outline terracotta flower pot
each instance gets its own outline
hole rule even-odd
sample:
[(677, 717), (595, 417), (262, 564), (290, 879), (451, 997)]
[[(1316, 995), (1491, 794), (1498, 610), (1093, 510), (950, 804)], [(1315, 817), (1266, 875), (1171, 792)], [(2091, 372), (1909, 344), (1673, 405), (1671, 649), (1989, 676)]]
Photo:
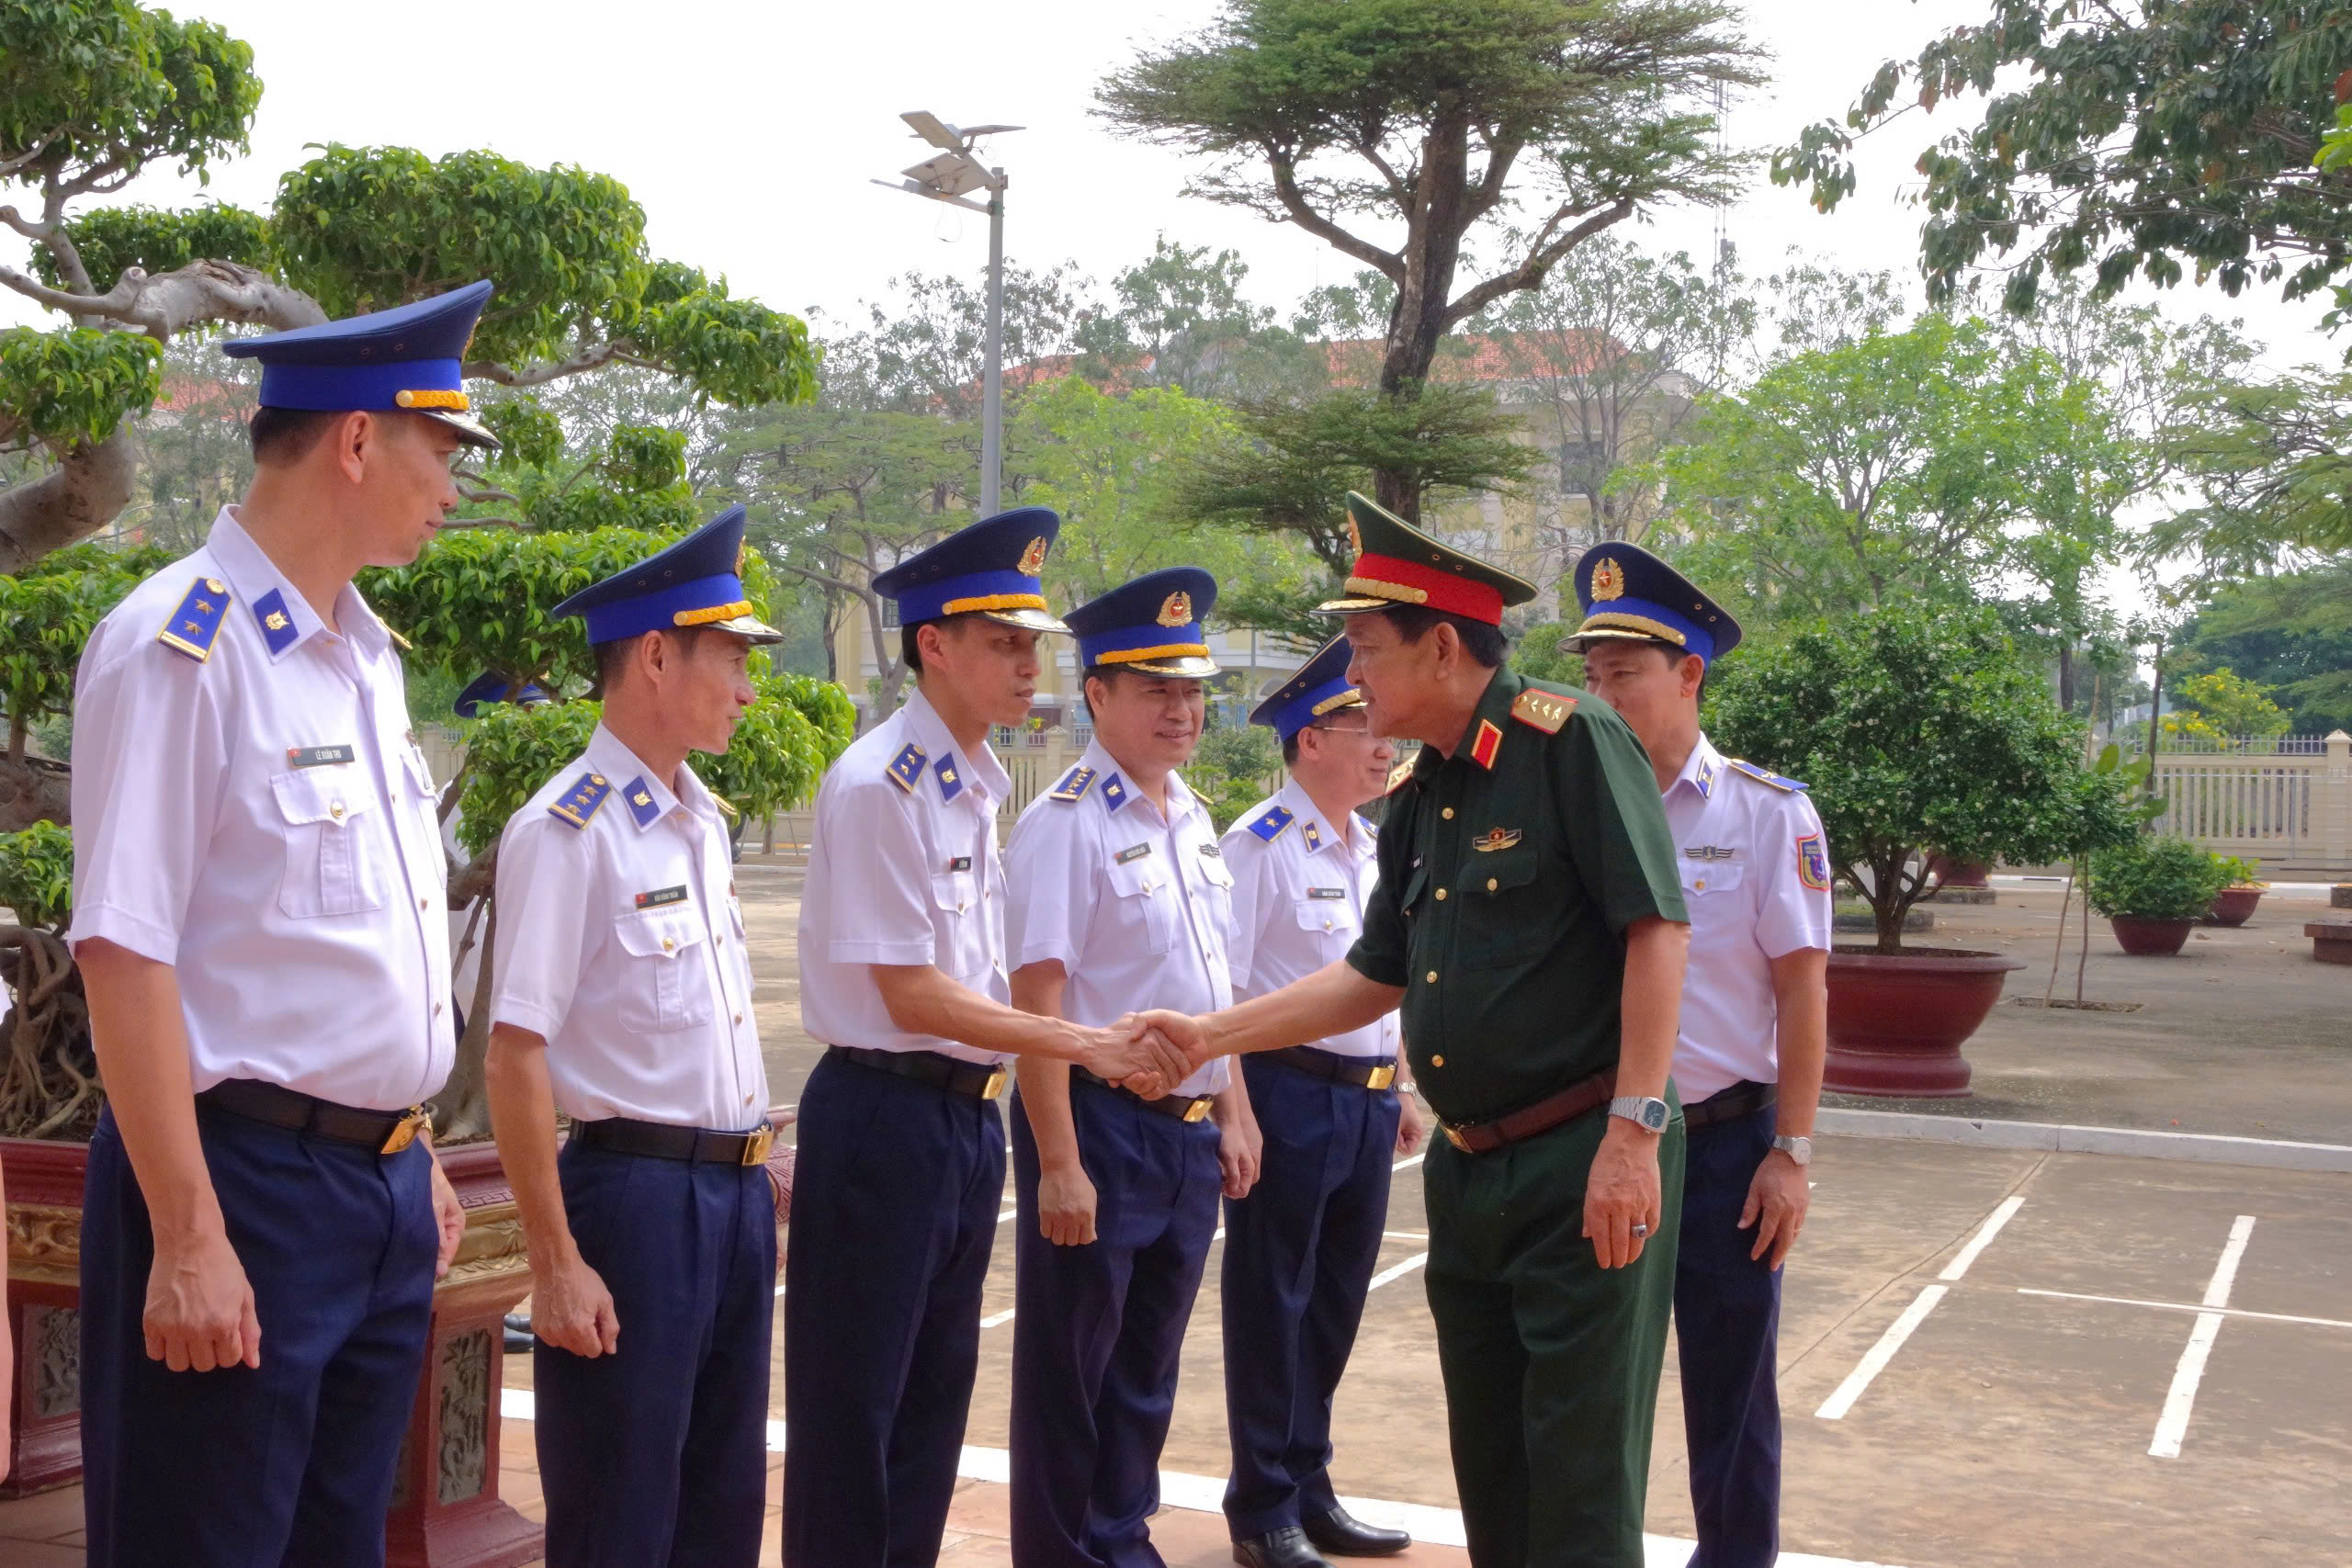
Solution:
[(1941, 886), (1975, 889), (1987, 887), (1989, 866), (1976, 863), (1954, 863), (1939, 854), (1930, 858), (1928, 874)]
[(1829, 955), (1827, 977), (1827, 1055), (1824, 1087), (1838, 1092), (1900, 1098), (1949, 1098), (1967, 1095), (1972, 1073), (1959, 1048), (1981, 1025), (2001, 995), (2006, 973), (2025, 967), (2024, 961), (1989, 953), (1921, 949), (1888, 955), (1865, 947), (1839, 946)]
[(2206, 923), (2228, 927), (2242, 927), (2256, 910), (2266, 889), (2258, 886), (2234, 886), (2223, 889), (2216, 895), (2204, 919)]
[(2110, 927), (2120, 946), (2126, 954), (2143, 956), (2164, 956), (2178, 954), (2198, 920), (2193, 918), (2160, 919), (2119, 915), (2110, 918)]

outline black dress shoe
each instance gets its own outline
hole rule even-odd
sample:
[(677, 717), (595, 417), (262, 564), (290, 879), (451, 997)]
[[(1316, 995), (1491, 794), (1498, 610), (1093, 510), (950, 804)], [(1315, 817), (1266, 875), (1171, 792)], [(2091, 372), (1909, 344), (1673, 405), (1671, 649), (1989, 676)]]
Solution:
[(1336, 1507), (1324, 1514), (1307, 1516), (1302, 1519), (1303, 1533), (1317, 1549), (1338, 1555), (1359, 1556), (1385, 1556), (1400, 1552), (1411, 1544), (1411, 1538), (1406, 1531), (1371, 1527), (1354, 1518), (1343, 1508)]
[(1245, 1568), (1331, 1568), (1309, 1543), (1306, 1532), (1298, 1527), (1284, 1527), (1263, 1535), (1234, 1542), (1233, 1560)]

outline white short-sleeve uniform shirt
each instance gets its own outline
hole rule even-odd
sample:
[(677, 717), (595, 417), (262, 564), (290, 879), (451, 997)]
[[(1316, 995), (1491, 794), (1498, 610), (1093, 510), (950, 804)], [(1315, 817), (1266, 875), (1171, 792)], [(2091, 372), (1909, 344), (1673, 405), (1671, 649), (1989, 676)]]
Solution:
[(137, 586), (94, 630), (78, 667), (72, 795), (76, 854), (72, 943), (100, 938), (176, 970), (197, 1091), (232, 1077), (254, 1078), (363, 1110), (400, 1110), (431, 1098), (447, 1078), (456, 1045), (445, 896), (447, 864), (436, 829), (437, 792), (411, 729), (400, 659), (388, 631), (350, 585), (340, 591), (332, 631), (225, 508), (202, 548)]
[(555, 1103), (576, 1121), (622, 1117), (722, 1132), (749, 1131), (764, 1118), (768, 1092), (752, 1001), (752, 986), (727, 825), (713, 797), (688, 765), (678, 768), (675, 792), (600, 723), (585, 752), (540, 788), (503, 829), (499, 853), (492, 1023), (515, 1026), (544, 1037)]
[(1703, 736), (1661, 800), (1675, 846), (1692, 933), (1672, 1073), (1684, 1103), (1696, 1103), (1740, 1081), (1778, 1082), (1777, 1010), (1770, 963), (1796, 950), (1831, 946), (1832, 909), (1827, 852), (1820, 818), (1804, 792), (1724, 759)]
[[(1330, 822), (1295, 780), (1276, 795), (1244, 812), (1221, 840), (1225, 862), (1234, 879), (1231, 970), (1234, 993), (1239, 1000), (1266, 995), (1342, 959), (1362, 930), (1364, 903), (1377, 882), (1374, 829), (1351, 811), (1340, 825)], [(1395, 1059), (1401, 1036), (1394, 1010), (1369, 1025), (1305, 1043), (1340, 1055)]]
[(968, 989), (1009, 1005), (1004, 919), (1007, 884), (994, 838), (997, 810), (1012, 791), (1009, 776), (984, 745), (967, 756), (918, 687), (899, 711), (856, 740), (829, 770), (819, 792), (797, 937), (803, 1026), (818, 1042), (844, 1047), (930, 1052), (993, 1066), (1009, 1055), (900, 1029), (889, 1017), (870, 965), (932, 965)]
[[(1233, 881), (1208, 811), (1177, 775), (1167, 780), (1165, 816), (1129, 784), (1099, 741), (1050, 789), (1024, 808), (1009, 840), (1009, 942), (1013, 970), (1047, 960), (1060, 961), (1068, 976), (1062, 1011), (1073, 1022), (1101, 1028), (1135, 1010), (1167, 1008), (1194, 1016), (1220, 1010), (1232, 1002), (1230, 944)], [(1218, 1057), (1194, 1072), (1172, 1091), (1189, 1097), (1219, 1093), (1229, 1082), (1229, 1064)]]

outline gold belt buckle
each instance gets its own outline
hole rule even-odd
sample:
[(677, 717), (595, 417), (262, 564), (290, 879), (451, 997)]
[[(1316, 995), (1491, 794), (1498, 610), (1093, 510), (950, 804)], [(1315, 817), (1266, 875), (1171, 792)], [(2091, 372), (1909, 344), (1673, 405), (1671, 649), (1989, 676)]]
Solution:
[(1007, 1069), (1001, 1064), (993, 1067), (978, 1097), (986, 1100), (994, 1100), (1002, 1094), (1009, 1080)]
[(388, 1156), (399, 1153), (411, 1145), (420, 1133), (429, 1125), (429, 1118), (422, 1106), (413, 1106), (387, 1135), (379, 1149), (379, 1155)]
[(742, 1167), (751, 1168), (765, 1165), (773, 1146), (775, 1134), (773, 1127), (764, 1122), (746, 1134), (744, 1147), (740, 1162)]
[(1188, 1107), (1183, 1114), (1182, 1120), (1188, 1123), (1196, 1122), (1204, 1119), (1209, 1112), (1212, 1102), (1212, 1098), (1204, 1096), (1194, 1099)]
[(1384, 1090), (1392, 1087), (1396, 1077), (1396, 1066), (1392, 1063), (1385, 1063), (1372, 1069), (1363, 1087), (1374, 1090)]
[(1473, 1152), (1459, 1128), (1453, 1123), (1441, 1122), (1440, 1126), (1448, 1142), (1459, 1151), (1466, 1153)]

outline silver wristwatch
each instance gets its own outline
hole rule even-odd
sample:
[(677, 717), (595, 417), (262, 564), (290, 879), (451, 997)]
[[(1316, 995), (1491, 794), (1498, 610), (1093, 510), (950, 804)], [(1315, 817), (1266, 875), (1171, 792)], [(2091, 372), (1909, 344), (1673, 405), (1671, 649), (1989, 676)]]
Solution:
[(1619, 1096), (1608, 1101), (1608, 1113), (1612, 1116), (1622, 1117), (1654, 1134), (1663, 1133), (1668, 1123), (1671, 1113), (1669, 1106), (1664, 1100), (1652, 1097)]
[(1812, 1140), (1809, 1136), (1778, 1135), (1772, 1141), (1771, 1148), (1787, 1154), (1793, 1164), (1801, 1168), (1808, 1167), (1812, 1158)]

